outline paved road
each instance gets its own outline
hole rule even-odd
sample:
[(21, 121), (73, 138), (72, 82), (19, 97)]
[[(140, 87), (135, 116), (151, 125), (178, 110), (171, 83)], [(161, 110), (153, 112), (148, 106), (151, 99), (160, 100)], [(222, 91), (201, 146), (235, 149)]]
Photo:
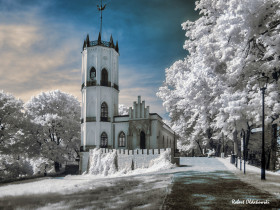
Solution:
[[(110, 178), (102, 180), (94, 180), (102, 184), (98, 187), (94, 187), (94, 183), (89, 182), (86, 190), (75, 192), (71, 192), (66, 195), (55, 193), (32, 195), (26, 195), (0, 198), (0, 209), (76, 209), (120, 209), (124, 210), (129, 209), (146, 209), (150, 210), (157, 209), (177, 209), (175, 210), (187, 209), (268, 209), (280, 207), (280, 202), (276, 200), (269, 194), (264, 193), (240, 181), (230, 172), (226, 169), (224, 165), (214, 158), (182, 158), (181, 163), (183, 166), (172, 171), (165, 173), (149, 175), (135, 176), (116, 178)], [(233, 204), (232, 200), (244, 202), (248, 199), (263, 201), (267, 200), (271, 203), (265, 205), (241, 204)]]
[[(214, 158), (182, 158), (181, 162), (187, 170), (183, 171), (174, 174), (171, 192), (166, 198), (164, 204), (163, 209), (242, 209), (263, 209), (280, 208), (280, 201), (276, 199), (269, 194), (260, 191), (253, 187), (238, 180), (232, 173), (228, 171), (223, 164)], [(253, 201), (265, 202), (270, 204), (252, 204)], [(247, 202), (251, 202), (251, 204), (245, 204)]]

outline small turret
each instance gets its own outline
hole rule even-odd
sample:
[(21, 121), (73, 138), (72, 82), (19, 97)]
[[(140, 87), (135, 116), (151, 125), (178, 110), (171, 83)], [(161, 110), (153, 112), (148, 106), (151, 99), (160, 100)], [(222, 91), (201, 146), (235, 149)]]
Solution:
[(98, 40), (98, 45), (101, 45), (102, 44), (101, 39), (101, 33), (99, 31)]
[(90, 45), (89, 34), (87, 34), (86, 40), (86, 44), (88, 48)]
[(115, 48), (116, 52), (120, 53), (119, 52), (118, 42), (117, 40)]
[(111, 34), (110, 40), (109, 44), (110, 42), (109, 47), (114, 48), (115, 47), (114, 44), (113, 39)]
[(86, 46), (86, 41), (84, 39), (83, 47), (82, 49), (83, 51)]

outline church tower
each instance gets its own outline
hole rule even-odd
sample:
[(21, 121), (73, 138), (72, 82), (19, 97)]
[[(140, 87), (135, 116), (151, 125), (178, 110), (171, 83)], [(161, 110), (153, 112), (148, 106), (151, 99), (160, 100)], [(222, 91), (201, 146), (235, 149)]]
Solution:
[[(96, 148), (105, 148), (122, 150), (129, 154), (128, 150), (142, 150), (141, 154), (149, 154), (150, 149), (158, 151), (163, 148), (171, 148), (176, 149), (176, 135), (162, 120), (158, 114), (149, 112), (149, 107), (146, 107), (144, 101), (141, 102), (141, 96), (138, 97), (138, 103), (134, 102), (133, 106), (129, 110), (129, 114), (119, 116), (118, 112), (119, 100), (119, 51), (118, 42), (114, 43), (112, 35), (109, 41), (102, 41), (102, 12), (105, 8), (107, 4), (103, 5), (101, 0), (101, 6), (97, 6), (101, 14), (100, 17), (101, 22), (100, 27), (100, 31), (97, 40), (91, 41), (88, 34), (83, 44), (82, 51), (81, 86), (82, 99), (81, 116), (81, 140), (79, 169), (81, 174), (86, 172), (89, 167), (90, 150)], [(131, 164), (130, 159), (127, 159), (127, 164)]]
[(88, 34), (85, 41), (84, 40), (82, 55), (81, 87), (82, 97), (81, 124), (81, 160), (82, 168), (86, 167), (87, 161), (83, 161), (84, 158), (87, 159), (89, 149), (96, 148), (112, 148), (113, 142), (112, 143), (113, 131), (113, 117), (118, 115), (119, 91), (119, 67), (118, 63), (119, 55), (118, 43), (114, 44), (113, 38), (111, 37), (109, 42), (101, 40), (101, 34), (100, 32), (97, 41), (91, 41)]

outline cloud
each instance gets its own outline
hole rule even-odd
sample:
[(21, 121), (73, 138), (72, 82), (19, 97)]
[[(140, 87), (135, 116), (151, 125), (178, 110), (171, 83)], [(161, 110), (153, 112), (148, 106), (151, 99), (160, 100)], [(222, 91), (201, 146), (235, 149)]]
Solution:
[(124, 66), (120, 66), (120, 76), (119, 80), (120, 92), (119, 99), (120, 103), (124, 104), (129, 107), (133, 106), (133, 102), (138, 100), (138, 96), (141, 95), (141, 100), (145, 100), (146, 106), (150, 106), (150, 112), (154, 112), (160, 114), (163, 118), (166, 112), (163, 106), (162, 107), (162, 102), (156, 95), (159, 85), (163, 82), (160, 80), (155, 80), (158, 76), (157, 74), (150, 71), (150, 73), (140, 72), (134, 69)]
[(9, 48), (13, 50), (17, 50), (21, 52), (23, 52), (30, 48), (33, 44), (40, 41), (40, 37), (35, 35), (39, 32), (35, 26), (26, 25), (6, 24), (2, 24), (4, 25), (0, 25), (0, 46), (3, 50), (3, 48), (7, 49)]
[[(60, 13), (56, 15), (47, 14), (48, 11), (57, 7), (56, 1), (51, 1), (47, 4), (30, 1), (28, 4), (17, 3), (13, 4), (7, 4), (6, 8), (15, 8), (1, 10), (0, 34), (0, 89), (9, 92), (27, 102), (33, 96), (38, 94), (43, 91), (58, 89), (68, 93), (72, 94), (81, 100), (80, 86), (81, 48), (83, 36), (90, 30), (98, 28), (94, 25), (91, 29), (84, 21), (80, 23), (78, 17), (70, 17), (68, 13), (64, 13), (59, 9), (51, 13)], [(157, 89), (161, 85), (163, 78), (155, 64), (157, 62), (154, 58), (152, 62), (145, 59), (151, 55), (144, 56), (149, 52), (153, 54), (156, 49), (151, 47), (141, 39), (143, 43), (138, 41), (128, 42), (127, 39), (134, 39), (138, 32), (139, 25), (133, 24), (124, 27), (135, 30), (133, 36), (124, 32), (119, 26), (114, 31), (117, 35), (121, 49), (119, 81), (120, 81), (120, 102), (130, 106), (137, 100), (137, 96), (141, 95), (152, 112), (156, 112), (163, 116), (165, 112), (161, 102), (156, 96)], [(143, 36), (149, 37), (148, 30)], [(121, 15), (127, 16), (126, 12)], [(120, 15), (117, 11), (115, 15)]]
[(146, 106), (150, 106), (150, 112), (157, 113), (161, 115), (162, 117), (164, 116), (166, 112), (162, 105), (162, 101), (161, 101), (155, 96), (156, 90), (152, 90), (148, 88), (144, 88), (134, 87), (136, 88), (131, 88), (120, 90), (119, 100), (121, 104), (125, 104), (126, 106), (131, 107), (133, 106), (133, 102), (138, 100), (138, 96), (142, 96), (141, 97), (142, 102), (144, 99)]
[[(44, 24), (44, 20), (37, 17), (36, 21), (28, 21), (29, 18), (33, 18), (33, 16), (23, 12), (23, 18), (28, 22), (24, 24), (20, 23), (18, 24), (11, 21), (11, 23), (0, 23), (0, 88), (7, 92), (10, 92), (16, 96), (21, 98), (25, 101), (29, 99), (31, 95), (33, 95), (41, 90), (58, 89), (60, 86), (67, 90), (72, 90), (75, 88), (70, 88), (71, 86), (75, 86), (79, 89), (80, 78), (79, 67), (80, 58), (78, 40), (75, 36), (75, 32), (70, 26), (68, 28), (57, 23), (49, 24), (48, 25)], [(72, 36), (62, 38), (63, 34), (58, 29), (63, 30), (70, 33)]]

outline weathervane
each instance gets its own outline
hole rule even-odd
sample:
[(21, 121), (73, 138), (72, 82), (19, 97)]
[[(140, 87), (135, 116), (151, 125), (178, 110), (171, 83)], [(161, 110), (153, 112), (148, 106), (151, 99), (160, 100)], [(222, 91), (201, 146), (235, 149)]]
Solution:
[(106, 3), (103, 7), (102, 2), (102, 0), (101, 1), (101, 5), (99, 5), (101, 6), (97, 5), (98, 11), (100, 11), (101, 13), (101, 17), (100, 15), (101, 20), (100, 29), (100, 34), (102, 34), (102, 12), (105, 8), (106, 7)]

